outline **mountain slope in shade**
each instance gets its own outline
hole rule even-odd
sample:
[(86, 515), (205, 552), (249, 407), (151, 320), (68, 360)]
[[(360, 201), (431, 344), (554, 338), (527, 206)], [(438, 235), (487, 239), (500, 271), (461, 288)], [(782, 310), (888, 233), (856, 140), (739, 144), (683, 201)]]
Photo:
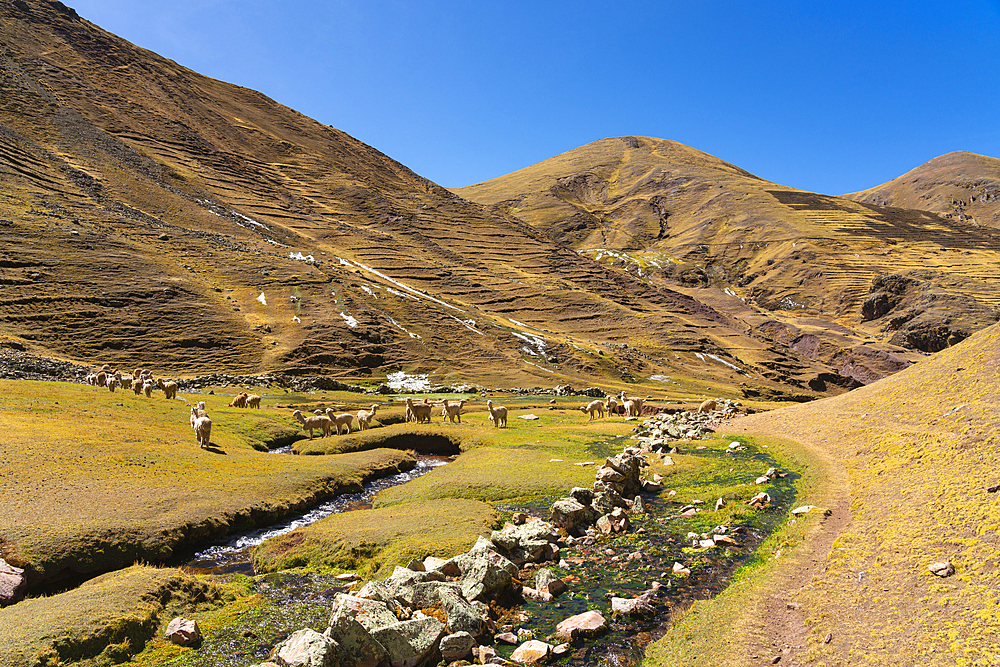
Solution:
[[(619, 137), (599, 140), (499, 178), (456, 190), (460, 195), (514, 215), (588, 256), (659, 284), (682, 290), (740, 319), (775, 342), (796, 340), (811, 328), (848, 327), (862, 340), (867, 337), (924, 351), (938, 350), (997, 320), (1000, 295), (995, 288), (995, 266), (1000, 257), (1000, 238), (994, 230), (981, 229), (925, 211), (885, 207), (807, 192), (771, 183), (714, 157), (671, 141), (645, 137)], [(920, 287), (897, 295), (880, 295), (880, 274), (899, 277), (899, 283)], [(840, 345), (827, 335), (825, 362)], [(864, 306), (873, 298), (882, 305), (874, 308)]]
[(844, 195), (845, 198), (864, 203), (930, 211), (973, 226), (1000, 227), (1000, 159), (957, 150), (935, 158), (884, 184), (858, 192)]
[(672, 392), (734, 391), (740, 381), (762, 394), (836, 392), (851, 381), (829, 364), (772, 342), (689, 295), (604, 267), (502, 210), (487, 208), (454, 195), (362, 143), (249, 90), (204, 77), (103, 31), (56, 1), (0, 0), (0, 275), (0, 335), (22, 341), (30, 351), (90, 363), (151, 367), (174, 374), (276, 370), (378, 379), (395, 370), (430, 373), (442, 383), (476, 382), (487, 386), (618, 385), (660, 376)]

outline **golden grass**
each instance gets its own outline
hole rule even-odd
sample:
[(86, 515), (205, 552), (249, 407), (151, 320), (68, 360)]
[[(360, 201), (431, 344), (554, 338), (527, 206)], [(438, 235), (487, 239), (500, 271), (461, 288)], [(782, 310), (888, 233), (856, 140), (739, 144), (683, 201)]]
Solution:
[[(726, 612), (722, 604), (708, 603), (698, 612), (717, 621), (703, 624), (704, 637), (692, 630), (663, 640), (650, 655), (676, 649), (675, 642), (696, 642), (706, 653), (715, 644), (736, 647), (722, 664), (750, 664), (745, 651), (783, 642), (781, 634), (767, 627), (774, 620), (753, 615), (776, 592), (803, 607), (806, 624), (797, 657), (812, 664), (992, 665), (1000, 654), (1000, 539), (1000, 509), (986, 488), (998, 483), (998, 436), (996, 416), (1000, 403), (996, 390), (1000, 357), (1000, 327), (993, 326), (901, 373), (839, 397), (744, 418), (739, 425), (748, 432), (773, 434), (798, 441), (800, 451), (822, 461), (842, 502), (848, 503), (853, 516), (828, 553), (817, 554), (817, 562), (790, 561), (775, 570), (774, 581), (787, 588), (768, 588), (768, 578), (741, 593), (737, 588), (721, 597), (742, 594), (745, 599)], [(928, 572), (929, 563), (949, 559), (957, 568), (956, 575), (943, 580)], [(668, 652), (662, 664), (705, 664), (700, 660), (685, 661)]]
[(95, 578), (72, 590), (49, 597), (30, 599), (0, 610), (0, 662), (6, 667), (49, 667), (94, 658), (97, 664), (116, 664), (141, 649), (172, 612), (214, 599), (216, 595), (212, 588), (175, 569), (158, 569), (139, 565)]
[(354, 571), (366, 578), (382, 578), (390, 574), (396, 565), (404, 565), (412, 559), (433, 556), (448, 558), (471, 548), (478, 536), (487, 534), (493, 526), (496, 514), (489, 504), (470, 500), (448, 498), (426, 501), (420, 501), (365, 511), (335, 514), (316, 523), (265, 542), (254, 551), (253, 560), (257, 571), (266, 572), (303, 567), (316, 572), (335, 572)]
[(0, 516), (3, 558), (28, 569), (33, 582), (60, 576), (63, 571), (92, 572), (126, 566), (139, 557), (160, 561), (171, 557), (175, 550), (235, 529), (248, 528), (359, 485), (378, 470), (395, 470), (411, 457), (396, 450), (378, 450), (326, 457), (305, 457), (265, 454), (253, 448), (275, 432), (292, 433), (298, 430), (288, 415), (270, 410), (248, 411), (225, 407), (228, 398), (198, 395), (190, 400), (204, 400), (213, 419), (212, 450), (199, 449), (189, 422), (189, 403), (166, 400), (159, 393), (148, 399), (77, 384), (0, 381), (0, 426), (4, 433), (2, 492), (6, 509)]

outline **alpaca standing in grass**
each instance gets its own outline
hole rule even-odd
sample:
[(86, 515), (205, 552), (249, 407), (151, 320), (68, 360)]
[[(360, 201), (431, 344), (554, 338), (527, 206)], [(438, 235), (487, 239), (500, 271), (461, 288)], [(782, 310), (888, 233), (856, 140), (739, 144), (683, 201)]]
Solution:
[(140, 381), (134, 381), (132, 385), (132, 389), (134, 393), (137, 397), (142, 395), (143, 389), (143, 383)]
[(162, 378), (158, 378), (155, 383), (160, 389), (164, 391), (166, 399), (171, 400), (176, 398), (178, 386), (176, 382), (172, 381), (168, 381), (164, 382)]
[(609, 394), (606, 399), (604, 406), (606, 413), (609, 417), (614, 414), (617, 408), (617, 402), (615, 396)]
[(326, 408), (326, 414), (333, 422), (336, 426), (338, 435), (342, 435), (342, 427), (346, 427), (346, 434), (350, 434), (354, 417), (355, 416), (349, 413), (335, 413), (333, 408)]
[(713, 399), (709, 399), (701, 403), (697, 411), (699, 413), (705, 413), (713, 411), (717, 408), (717, 401)]
[(211, 420), (207, 415), (195, 417), (194, 426), (193, 424), (197, 440), (201, 448), (209, 448), (212, 424)]
[(357, 415), (359, 430), (364, 430), (370, 428), (371, 419), (375, 416), (379, 404), (373, 404), (369, 411), (358, 411)]
[(416, 423), (431, 423), (431, 414), (432, 406), (428, 403), (413, 403), (411, 398), (406, 398), (407, 420), (409, 421), (411, 415)]
[(442, 417), (447, 418), (450, 422), (455, 423), (456, 421), (461, 424), (461, 412), (466, 401), (463, 399), (456, 403), (449, 403), (448, 399), (443, 399), (443, 404)]
[(603, 419), (605, 415), (604, 408), (604, 403), (600, 400), (594, 400), (585, 406), (581, 406), (580, 410), (590, 415), (589, 421), (593, 421), (595, 418), (595, 414), (600, 416)]
[(243, 408), (247, 407), (248, 394), (244, 392), (235, 396), (231, 402), (228, 407), (234, 407)]
[(311, 440), (313, 437), (313, 429), (321, 429), (324, 437), (330, 435), (330, 431), (334, 421), (328, 415), (322, 415), (305, 417), (300, 410), (295, 410), (292, 415), (303, 424), (303, 429), (309, 431)]
[(148, 380), (143, 383), (142, 390), (146, 397), (150, 398), (155, 385), (152, 381)]
[(260, 407), (261, 396), (254, 394), (249, 394), (246, 399), (246, 408), (259, 409)]
[(507, 417), (508, 409), (504, 406), (498, 406), (494, 409), (492, 400), (487, 400), (487, 407), (490, 414), (489, 418), (493, 423), (495, 427), (506, 427), (507, 423)]
[(624, 408), (626, 417), (636, 416), (640, 416), (642, 412), (643, 399), (636, 397), (626, 397), (626, 393), (623, 389), (620, 396), (621, 401)]
[(190, 423), (193, 430), (196, 426), (196, 420), (200, 417), (207, 417), (208, 415), (205, 406), (205, 402), (202, 401), (191, 407)]

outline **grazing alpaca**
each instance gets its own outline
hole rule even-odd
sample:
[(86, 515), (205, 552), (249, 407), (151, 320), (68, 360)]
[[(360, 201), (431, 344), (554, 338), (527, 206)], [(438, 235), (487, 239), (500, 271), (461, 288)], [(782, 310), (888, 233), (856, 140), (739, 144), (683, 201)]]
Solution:
[(301, 422), (304, 430), (309, 430), (310, 435), (310, 439), (313, 439), (313, 429), (321, 429), (324, 436), (328, 436), (334, 421), (328, 416), (324, 415), (305, 417), (300, 410), (295, 410), (292, 415)]
[(197, 405), (191, 407), (190, 422), (192, 429), (196, 428), (196, 420), (200, 417), (209, 417), (205, 408), (205, 402), (197, 402)]
[(158, 378), (156, 381), (156, 385), (165, 392), (165, 398), (170, 399), (175, 399), (178, 387), (177, 383), (173, 381), (164, 382), (162, 378)]
[(244, 392), (234, 397), (232, 401), (229, 405), (229, 407), (234, 407), (245, 408), (247, 405), (248, 394)]
[(368, 412), (363, 410), (357, 413), (357, 417), (359, 426), (359, 430), (364, 430), (370, 428), (370, 421), (375, 415), (379, 404), (373, 404)]
[(466, 401), (464, 399), (459, 401), (458, 403), (449, 403), (448, 399), (443, 399), (443, 405), (442, 416), (448, 419), (454, 424), (457, 418), (457, 423), (461, 423), (461, 412)]
[(208, 448), (210, 445), (210, 437), (212, 425), (211, 419), (207, 416), (200, 416), (195, 418), (194, 425), (193, 424), (197, 440), (201, 448)]
[(429, 423), (431, 422), (431, 414), (432, 406), (428, 403), (413, 403), (412, 398), (406, 398), (407, 420), (412, 415), (414, 421), (418, 423), (424, 422)]
[(615, 413), (618, 404), (617, 403), (615, 396), (609, 395), (606, 399), (604, 406), (607, 416), (611, 417), (610, 416)]
[(717, 401), (713, 399), (709, 399), (701, 403), (697, 411), (700, 413), (705, 413), (713, 411), (717, 408)]
[(595, 414), (599, 415), (602, 419), (605, 415), (605, 408), (604, 403), (600, 400), (594, 400), (585, 406), (581, 406), (580, 410), (586, 413), (589, 413), (590, 417), (589, 421), (593, 421), (595, 418)]
[(326, 408), (326, 414), (333, 422), (336, 426), (338, 435), (342, 435), (342, 426), (346, 428), (346, 434), (350, 434), (354, 417), (355, 416), (349, 413), (335, 413), (333, 408)]
[(506, 427), (507, 423), (507, 415), (508, 411), (505, 406), (501, 406), (493, 407), (492, 400), (487, 400), (487, 407), (490, 414), (490, 419), (494, 424), (495, 427)]
[(261, 396), (253, 394), (246, 397), (246, 407), (248, 408), (259, 409), (260, 407)]

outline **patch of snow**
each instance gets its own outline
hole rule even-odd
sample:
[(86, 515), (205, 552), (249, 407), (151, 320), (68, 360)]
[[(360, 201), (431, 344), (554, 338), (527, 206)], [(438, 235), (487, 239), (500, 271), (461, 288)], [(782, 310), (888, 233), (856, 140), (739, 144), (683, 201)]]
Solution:
[(412, 295), (396, 290), (392, 288), (386, 288), (386, 291), (394, 295), (414, 300), (419, 302), (420, 299)]
[(555, 372), (549, 369), (543, 367), (539, 365), (523, 359), (521, 361), (526, 364), (530, 365), (551, 374), (555, 374)]
[(728, 287), (724, 289), (725, 293), (731, 296), (736, 297), (737, 295), (734, 290), (730, 287)]
[(673, 382), (671, 377), (662, 375), (652, 375), (649, 380), (665, 383), (671, 383)]
[(528, 343), (537, 350), (538, 354), (531, 352), (534, 356), (540, 355), (545, 356), (546, 342), (544, 339), (539, 336), (533, 336), (529, 334), (523, 334), (515, 331), (511, 331), (512, 335)]
[(452, 316), (452, 320), (453, 319), (472, 331), (480, 335), (481, 336), (485, 336), (485, 334), (477, 329), (475, 320), (471, 319), (466, 320), (462, 320), (456, 317)]
[(695, 355), (697, 357), (702, 361), (704, 362), (705, 361), (705, 357), (702, 353), (696, 352)]
[(744, 370), (736, 365), (721, 358), (716, 355), (712, 354), (708, 354), (707, 356), (731, 368), (744, 375), (749, 376)]
[(365, 285), (362, 285), (362, 290), (371, 296), (376, 299), (378, 298), (370, 287)]
[(410, 336), (412, 338), (419, 339), (423, 338), (419, 335), (411, 332), (406, 329), (390, 316), (386, 315), (390, 322), (399, 329)]
[(303, 255), (300, 251), (295, 253), (289, 253), (289, 258), (293, 260), (306, 262), (313, 263), (316, 261), (312, 255)]
[(267, 305), (266, 298), (264, 292), (261, 292), (261, 293), (257, 298), (256, 300), (265, 306)]
[(345, 320), (349, 327), (354, 328), (358, 326), (358, 321), (354, 317), (341, 312), (340, 315)]
[(451, 309), (461, 312), (465, 311), (452, 305), (409, 286), (386, 275), (366, 265), (359, 262), (338, 258), (342, 264), (353, 265), (392, 283), (402, 289)]
[(427, 391), (432, 387), (427, 374), (409, 375), (402, 371), (387, 375), (387, 384), (392, 390), (412, 392)]
[(518, 417), (519, 419), (530, 420), (537, 420), (540, 418), (539, 417), (533, 414), (526, 414), (524, 415), (519, 415)]
[[(266, 225), (244, 215), (234, 211), (231, 211), (232, 215), (245, 221), (249, 224), (266, 230), (271, 231)], [(237, 221), (238, 225), (245, 227), (246, 226)]]
[(292, 320), (292, 321), (297, 323), (301, 323), (301, 322), (300, 318), (296, 315), (293, 315)]

